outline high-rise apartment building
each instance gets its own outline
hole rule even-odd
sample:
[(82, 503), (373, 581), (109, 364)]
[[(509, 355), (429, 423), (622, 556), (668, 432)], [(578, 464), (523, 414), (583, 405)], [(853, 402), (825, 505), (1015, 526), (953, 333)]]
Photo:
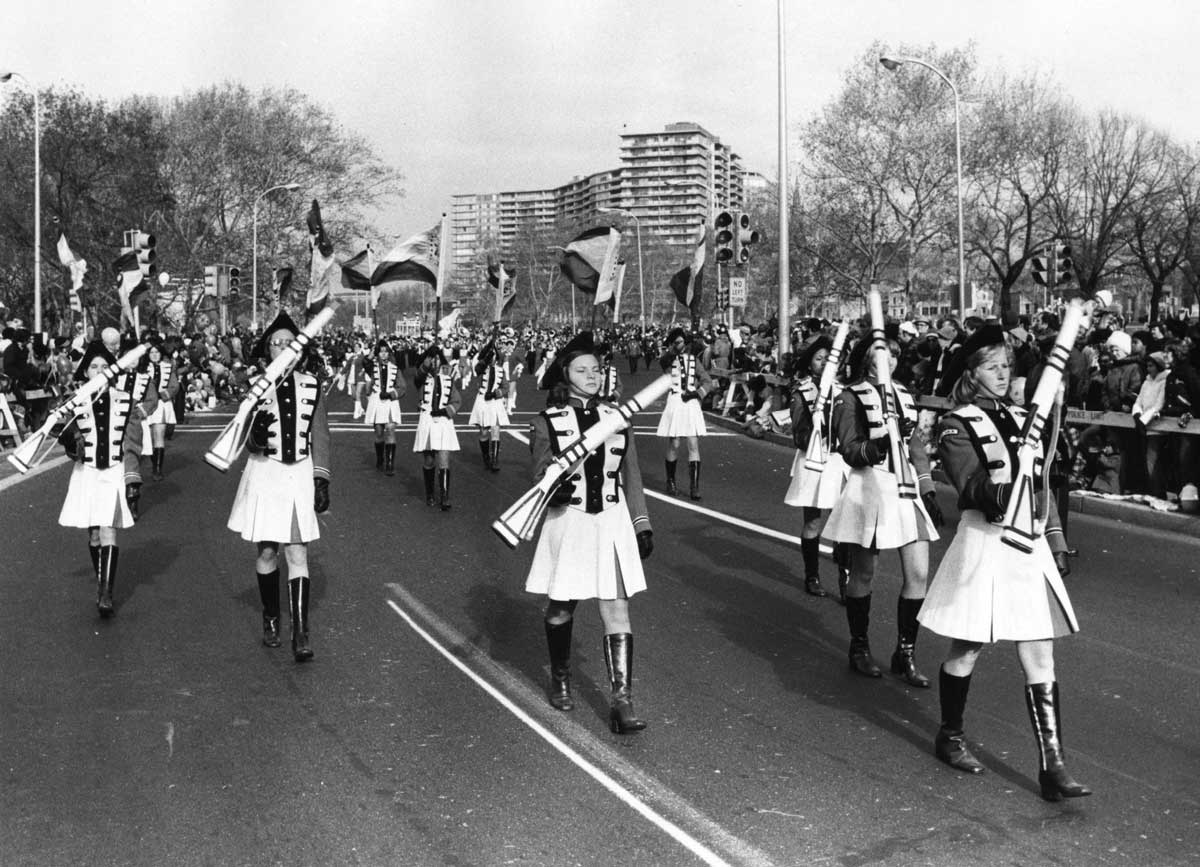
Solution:
[(619, 208), (637, 217), (643, 242), (690, 247), (700, 223), (709, 223), (716, 210), (745, 206), (745, 170), (737, 153), (700, 125), (686, 122), (670, 124), (661, 132), (621, 134), (620, 167), (575, 179), (559, 187), (543, 190), (454, 195), (451, 209), (453, 281), (458, 286), (472, 285), (480, 279), (480, 263), (489, 252), (503, 259), (513, 256), (513, 244), (522, 228), (553, 229), (556, 224), (600, 222), (602, 208)]

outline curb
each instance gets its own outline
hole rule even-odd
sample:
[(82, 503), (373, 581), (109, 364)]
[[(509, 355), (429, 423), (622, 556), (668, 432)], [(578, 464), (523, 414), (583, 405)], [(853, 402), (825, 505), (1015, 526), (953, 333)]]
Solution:
[[(1182, 533), (1195, 534), (1198, 526), (1196, 516), (1175, 512), (1162, 512), (1140, 503), (1110, 500), (1101, 497), (1072, 492), (1069, 496), (1070, 510), (1079, 514), (1111, 520), (1136, 526)], [(743, 431), (743, 425), (735, 419), (710, 411), (705, 411), (705, 421), (723, 428), (739, 432)], [(761, 440), (792, 449), (791, 437), (768, 431)], [(934, 478), (939, 484), (949, 486), (946, 478), (939, 472), (934, 472)]]

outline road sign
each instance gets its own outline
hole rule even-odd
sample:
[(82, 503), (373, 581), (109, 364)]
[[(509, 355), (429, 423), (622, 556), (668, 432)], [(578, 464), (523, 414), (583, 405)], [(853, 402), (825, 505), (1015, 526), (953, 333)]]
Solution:
[(745, 277), (731, 277), (729, 280), (729, 304), (734, 307), (745, 307), (747, 303), (747, 283)]

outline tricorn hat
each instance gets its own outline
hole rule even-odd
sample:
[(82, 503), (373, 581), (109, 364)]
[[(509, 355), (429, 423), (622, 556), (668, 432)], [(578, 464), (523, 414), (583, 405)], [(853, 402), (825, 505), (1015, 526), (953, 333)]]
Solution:
[(252, 353), (252, 358), (269, 359), (268, 349), (270, 337), (277, 331), (286, 330), (295, 335), (299, 334), (301, 330), (291, 318), (286, 311), (281, 311), (271, 323), (267, 326), (259, 340), (256, 344)]
[(959, 346), (951, 351), (948, 361), (944, 366), (942, 375), (935, 389), (936, 396), (948, 396), (965, 371), (968, 360), (978, 351), (988, 347), (1005, 345), (1005, 333), (999, 322), (989, 322), (979, 328)]
[(548, 368), (542, 379), (541, 388), (547, 390), (566, 380), (565, 370), (570, 361), (581, 355), (588, 354), (596, 354), (597, 351), (592, 331), (581, 331), (559, 350), (553, 362)]
[(87, 370), (94, 359), (98, 357), (110, 365), (115, 363), (117, 359), (107, 349), (101, 340), (93, 340), (88, 345), (79, 363), (73, 376), (74, 381), (83, 382), (88, 379)]

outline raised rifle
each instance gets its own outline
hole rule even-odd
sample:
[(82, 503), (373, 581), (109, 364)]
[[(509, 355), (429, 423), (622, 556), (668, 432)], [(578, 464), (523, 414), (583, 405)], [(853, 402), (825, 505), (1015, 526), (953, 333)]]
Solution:
[(885, 427), (890, 441), (890, 462), (892, 472), (896, 475), (899, 495), (901, 499), (917, 500), (918, 488), (908, 453), (907, 442), (902, 436), (899, 421), (900, 415), (891, 378), (890, 357), (885, 335), (881, 293), (872, 285), (868, 296), (872, 327), (870, 352), (875, 369), (877, 387), (880, 393)]
[(251, 414), (268, 391), (278, 386), (292, 371), (300, 359), (305, 348), (333, 318), (335, 311), (333, 307), (325, 307), (312, 318), (267, 367), (262, 375), (256, 378), (237, 410), (234, 417), (218, 436), (204, 456), (206, 463), (222, 472), (226, 472), (240, 454), (248, 434)]
[(822, 473), (826, 462), (826, 437), (822, 435), (826, 427), (825, 416), (825, 409), (832, 395), (843, 350), (849, 331), (849, 321), (844, 319), (839, 325), (821, 375), (818, 394), (813, 411), (813, 430), (809, 440), (805, 458), (805, 473)]
[(85, 407), (91, 404), (100, 393), (107, 389), (120, 374), (135, 367), (148, 350), (149, 344), (143, 343), (127, 352), (104, 370), (79, 387), (72, 397), (51, 412), (41, 427), (27, 438), (8, 456), (8, 460), (23, 474), (42, 462), (56, 441), (50, 435), (53, 428), (59, 424), (66, 422)]
[(601, 446), (608, 437), (628, 426), (634, 414), (661, 397), (671, 388), (671, 375), (662, 375), (616, 408), (616, 413), (607, 415), (567, 445), (547, 468), (543, 477), (492, 524), (492, 529), (513, 549), (522, 541), (530, 541), (548, 505), (552, 492), (561, 479), (570, 475), (587, 456)]
[(1034, 474), (1037, 470), (1036, 463), (1042, 451), (1042, 434), (1048, 418), (1058, 411), (1057, 403), (1066, 365), (1084, 320), (1085, 308), (1082, 300), (1074, 299), (1067, 306), (1053, 347), (1049, 354), (1030, 403), (1017, 452), (1017, 467), (1002, 526), (1002, 542), (1027, 554), (1033, 551), (1033, 542), (1043, 534), (1048, 507), (1048, 488), (1044, 486), (1040, 497), (1035, 496)]

